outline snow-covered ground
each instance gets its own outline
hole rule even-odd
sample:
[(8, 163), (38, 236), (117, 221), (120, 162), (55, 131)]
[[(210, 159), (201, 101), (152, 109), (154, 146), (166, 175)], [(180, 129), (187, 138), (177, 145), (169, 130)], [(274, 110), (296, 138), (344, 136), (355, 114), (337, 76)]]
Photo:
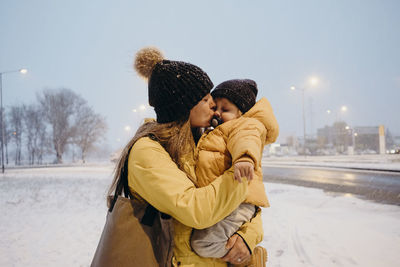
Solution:
[[(0, 176), (0, 266), (89, 266), (104, 224), (106, 211), (105, 202), (106, 191), (112, 177), (113, 165), (93, 165), (82, 167), (68, 167), (12, 170), (8, 170), (5, 175)], [(263, 215), (265, 234), (263, 244), (269, 251), (269, 266), (323, 267), (330, 266), (383, 266), (388, 267), (400, 266), (400, 206), (379, 204), (344, 195), (327, 194), (320, 190), (286, 185), (265, 183), (272, 207), (264, 210)]]
[(265, 184), (271, 203), (271, 207), (263, 210), (264, 229), (265, 233), (263, 243), (270, 253), (270, 266), (322, 267), (329, 266), (348, 266), (379, 267), (400, 266), (400, 206), (384, 205), (361, 200), (350, 195), (336, 194), (327, 194), (320, 190), (289, 185), (271, 184)]

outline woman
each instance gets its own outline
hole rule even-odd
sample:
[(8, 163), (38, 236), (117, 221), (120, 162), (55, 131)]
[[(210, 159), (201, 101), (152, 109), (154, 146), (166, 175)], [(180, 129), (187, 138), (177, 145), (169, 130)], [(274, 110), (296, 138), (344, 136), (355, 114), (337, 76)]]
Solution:
[(214, 113), (215, 104), (209, 93), (213, 85), (206, 73), (196, 66), (188, 63), (176, 61), (164, 60), (162, 55), (157, 49), (148, 48), (138, 51), (135, 62), (135, 67), (139, 74), (148, 80), (148, 86), (149, 104), (154, 107), (157, 117), (156, 122), (150, 122), (141, 126), (122, 154), (110, 192), (113, 192), (125, 159), (129, 157), (128, 174), (128, 182), (131, 192), (135, 197), (148, 202), (159, 211), (171, 215), (174, 219), (174, 249), (173, 266), (227, 266), (227, 262), (234, 264), (240, 264), (249, 259), (251, 251), (262, 239), (263, 234), (260, 211), (249, 223), (242, 226), (239, 230), (228, 242), (227, 247), (232, 248), (228, 254), (221, 259), (202, 258), (194, 253), (190, 247), (190, 236), (193, 228), (201, 229), (213, 225), (227, 216), (246, 198), (247, 190), (247, 183), (239, 183), (233, 179), (233, 169), (228, 170), (207, 187), (195, 188), (196, 178), (194, 174), (194, 156), (195, 142), (193, 134), (200, 127), (207, 127)]

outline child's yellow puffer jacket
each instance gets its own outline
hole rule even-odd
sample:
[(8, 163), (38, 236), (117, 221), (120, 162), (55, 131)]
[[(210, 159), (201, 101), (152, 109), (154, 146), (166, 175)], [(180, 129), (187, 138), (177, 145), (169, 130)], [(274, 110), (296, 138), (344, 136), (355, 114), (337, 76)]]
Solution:
[(248, 161), (253, 163), (255, 167), (255, 173), (254, 178), (250, 183), (248, 196), (245, 202), (264, 207), (268, 207), (269, 203), (265, 192), (262, 174), (261, 161), (263, 149), (265, 145), (275, 142), (279, 133), (279, 127), (271, 106), (269, 102), (266, 98), (262, 98), (247, 112), (242, 116), (236, 119), (223, 123), (207, 134), (203, 135), (199, 141), (195, 157), (196, 161), (196, 166), (197, 186), (202, 187), (208, 185), (224, 172), (237, 162), (244, 161)]

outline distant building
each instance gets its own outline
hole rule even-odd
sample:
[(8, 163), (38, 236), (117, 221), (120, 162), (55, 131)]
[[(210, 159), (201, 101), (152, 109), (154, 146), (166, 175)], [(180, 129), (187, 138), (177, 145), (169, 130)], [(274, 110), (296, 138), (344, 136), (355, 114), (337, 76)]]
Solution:
[(294, 135), (291, 135), (286, 137), (286, 144), (290, 147), (292, 147), (296, 149), (299, 147), (299, 142), (298, 138)]
[(322, 148), (328, 144), (333, 144), (334, 136), (335, 136), (334, 131), (332, 126), (326, 126), (323, 128), (317, 129), (317, 141), (318, 145)]
[(354, 127), (354, 131), (355, 135), (354, 139), (355, 143), (355, 149), (358, 150), (365, 151), (372, 150), (378, 153), (379, 151), (379, 127), (377, 126), (365, 126), (361, 127)]
[(393, 136), (393, 141), (395, 146), (400, 146), (400, 136)]
[(317, 129), (317, 143), (318, 149), (323, 149), (329, 147), (336, 147), (336, 153), (343, 153), (347, 152), (347, 148), (352, 145), (351, 131), (346, 122), (336, 122), (331, 126), (326, 126), (323, 128)]
[(323, 128), (317, 129), (317, 145), (319, 149), (324, 149), (334, 147), (337, 153), (346, 153), (349, 151), (349, 147), (354, 147), (355, 152), (366, 153), (379, 153), (379, 126), (358, 126), (353, 128), (349, 126), (344, 122), (336, 122), (331, 126), (326, 126)]

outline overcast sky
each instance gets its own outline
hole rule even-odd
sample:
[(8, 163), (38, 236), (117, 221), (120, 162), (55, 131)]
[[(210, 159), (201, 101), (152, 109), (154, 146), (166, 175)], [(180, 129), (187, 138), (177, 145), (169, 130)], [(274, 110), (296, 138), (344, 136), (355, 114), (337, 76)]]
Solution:
[[(215, 85), (225, 80), (235, 78), (248, 78), (256, 80), (259, 87), (259, 97), (266, 96), (271, 102), (281, 128), (281, 141), (290, 134), (303, 135), (301, 91), (290, 91), (290, 85), (306, 89), (306, 121), (308, 134), (316, 133), (316, 129), (339, 119), (345, 120), (351, 126), (372, 126), (383, 125), (393, 133), (400, 135), (400, 1), (373, 0), (233, 1), (186, 1), (109, 1), (1, 0), (0, 5), (0, 72), (27, 67), (29, 72), (25, 75), (13, 73), (3, 75), (3, 102), (5, 106), (35, 102), (37, 92), (45, 88), (69, 88), (84, 97), (95, 110), (106, 117), (109, 128), (107, 136), (108, 144), (113, 148), (124, 145), (141, 118), (153, 115), (150, 110), (139, 113), (131, 112), (143, 104), (147, 104), (147, 84), (135, 74), (132, 68), (133, 55), (142, 47), (150, 45), (159, 47), (168, 59), (186, 61), (198, 65), (208, 73)], [(319, 77), (317, 86), (310, 86), (309, 77)], [(349, 109), (344, 113), (339, 110), (344, 104)], [(130, 133), (123, 128), (128, 125), (132, 128)], [(333, 111), (329, 116), (326, 112), (327, 108)]]

